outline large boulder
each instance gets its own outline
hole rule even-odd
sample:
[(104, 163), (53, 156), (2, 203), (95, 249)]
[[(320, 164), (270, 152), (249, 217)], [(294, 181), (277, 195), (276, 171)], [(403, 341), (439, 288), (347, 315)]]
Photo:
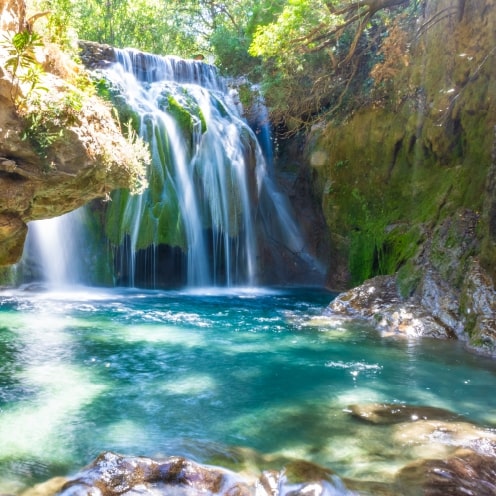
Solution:
[(57, 478), (24, 491), (23, 496), (113, 496), (127, 495), (158, 496), (164, 495), (191, 496), (202, 494), (214, 496), (276, 496), (285, 494), (294, 496), (323, 495), (331, 495), (354, 496), (352, 492), (348, 491), (340, 479), (332, 474), (330, 470), (305, 461), (292, 461), (281, 471), (274, 470), (264, 471), (258, 478), (245, 476), (222, 468), (200, 464), (182, 457), (171, 457), (161, 460), (142, 457), (125, 456), (110, 452), (104, 452), (92, 464), (70, 478)]

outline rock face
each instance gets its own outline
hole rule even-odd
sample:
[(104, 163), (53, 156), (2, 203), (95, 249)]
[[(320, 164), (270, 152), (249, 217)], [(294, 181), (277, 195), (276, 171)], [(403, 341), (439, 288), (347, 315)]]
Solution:
[[(479, 256), (481, 266), (493, 279), (496, 274), (495, 171), (496, 84), (495, 79), (496, 8), (491, 0), (469, 0), (455, 4), (448, 0), (427, 0), (416, 24), (402, 27), (411, 44), (406, 63), (397, 60), (396, 75), (383, 84), (377, 84), (369, 95), (360, 95), (370, 104), (364, 104), (352, 114), (314, 130), (307, 144), (307, 161), (312, 166), (331, 238), (331, 268), (328, 279), (328, 287), (339, 290), (354, 286), (375, 275), (395, 273), (419, 252), (445, 221), (471, 215), (475, 221), (472, 232), (473, 253)], [(452, 229), (448, 247), (460, 241)], [(436, 263), (444, 258), (442, 250), (438, 250)]]
[(445, 0), (427, 0), (416, 26), (402, 26), (411, 42), (407, 63), (397, 62), (394, 75), (383, 85), (376, 85), (369, 96), (370, 105), (364, 105), (353, 114), (314, 131), (307, 145), (307, 159), (313, 169), (331, 239), (331, 264), (327, 284), (332, 289), (345, 290), (372, 279), (362, 287), (340, 296), (330, 307), (330, 311), (366, 318), (383, 333), (453, 337), (466, 341), (470, 347), (488, 354), (496, 354), (496, 313), (494, 285), (496, 274), (496, 91), (494, 65), (496, 61), (496, 7), (490, 0), (470, 0), (455, 3)]
[[(412, 258), (406, 268), (412, 281), (402, 275), (376, 276), (363, 284), (340, 295), (331, 303), (324, 313), (328, 316), (342, 316), (367, 320), (372, 325), (384, 336), (426, 337), (446, 339), (461, 339), (473, 351), (496, 357), (496, 295), (491, 277), (481, 266), (479, 259), (474, 255), (476, 242), (473, 232), (476, 221), (473, 214), (465, 212), (454, 219), (446, 219), (432, 234), (423, 246), (423, 251), (416, 257)], [(456, 237), (456, 243), (450, 242), (452, 236)]]
[[(143, 177), (143, 159), (147, 158), (125, 138), (113, 118), (109, 107), (90, 92), (83, 91), (73, 84), (81, 75), (82, 71), (55, 47), (48, 45), (35, 49), (36, 58), (44, 70), (40, 83), (44, 90), (39, 92), (39, 98), (30, 98), (30, 89), (18, 81), (5, 64), (9, 57), (8, 48), (5, 44), (0, 47), (0, 191), (0, 265), (13, 264), (20, 258), (27, 229), (26, 223), (32, 220), (54, 217), (75, 209), (93, 199), (105, 196), (110, 190), (120, 187), (134, 187)], [(0, 0), (0, 30), (10, 37), (27, 29), (24, 1)]]

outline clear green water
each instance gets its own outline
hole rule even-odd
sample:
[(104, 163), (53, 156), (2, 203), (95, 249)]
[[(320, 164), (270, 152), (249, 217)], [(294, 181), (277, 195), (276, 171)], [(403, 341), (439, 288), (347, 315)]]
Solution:
[(201, 462), (229, 465), (248, 458), (250, 467), (267, 468), (271, 465), (281, 468), (285, 458), (304, 458), (329, 466), (342, 476), (385, 480), (400, 466), (416, 454), (391, 437), (385, 428), (371, 427), (350, 418), (345, 410), (349, 404), (382, 401), (445, 407), (489, 428), (496, 426), (495, 363), (466, 353), (458, 343), (380, 339), (367, 327), (340, 323), (327, 327), (308, 320), (321, 313), (332, 297), (328, 292), (307, 289), (210, 292), (108, 291), (95, 289), (60, 293), (0, 292), (0, 492), (16, 492), (38, 481), (75, 472), (105, 450), (148, 456), (184, 455)]

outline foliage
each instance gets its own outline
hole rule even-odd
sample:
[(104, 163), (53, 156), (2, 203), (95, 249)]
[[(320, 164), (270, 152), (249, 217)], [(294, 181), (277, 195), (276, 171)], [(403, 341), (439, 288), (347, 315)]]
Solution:
[(360, 105), (352, 95), (369, 93), (373, 87), (370, 71), (376, 65), (375, 77), (385, 76), (395, 68), (395, 58), (405, 56), (406, 39), (398, 46), (393, 41), (399, 39), (399, 30), (391, 29), (391, 21), (399, 12), (415, 17), (419, 3), (417, 0), (364, 0), (360, 1), (328, 0), (172, 0), (165, 2), (158, 0), (125, 0), (74, 2), (70, 0), (37, 0), (41, 9), (49, 4), (53, 12), (51, 19), (54, 35), (64, 38), (54, 27), (76, 30), (80, 38), (121, 47), (128, 46), (155, 53), (194, 57), (199, 55), (216, 64), (223, 73), (235, 77), (242, 76), (254, 83), (260, 83), (273, 119), (290, 130), (296, 130), (327, 114), (333, 116), (341, 109), (353, 110), (353, 105)]
[[(378, 54), (382, 41), (388, 38), (388, 29), (392, 18), (396, 13), (412, 7), (408, 1), (398, 0), (366, 0), (362, 2), (352, 2), (313, 0), (288, 0), (282, 12), (275, 21), (265, 26), (258, 26), (249, 51), (252, 55), (260, 57), (267, 68), (264, 79), (264, 93), (275, 118), (287, 126), (290, 133), (304, 125), (311, 125), (316, 118), (320, 119), (324, 114), (334, 118), (337, 111), (352, 111), (360, 102), (351, 96), (357, 94), (366, 95), (371, 89), (370, 70), (386, 53)], [(408, 13), (415, 15), (415, 8)]]
[(30, 101), (29, 110), (26, 112), (24, 117), (26, 125), (22, 136), (24, 140), (29, 140), (39, 155), (44, 159), (48, 159), (48, 153), (51, 146), (64, 137), (64, 129), (77, 121), (78, 115), (82, 108), (82, 94), (76, 91), (69, 91), (60, 95), (60, 98), (55, 100), (48, 98), (43, 99), (37, 98)]
[(41, 90), (47, 90), (41, 84), (41, 77), (44, 72), (43, 69), (36, 59), (35, 52), (36, 47), (43, 47), (43, 42), (40, 36), (36, 33), (25, 30), (24, 31), (16, 33), (10, 37), (5, 36), (1, 44), (6, 49), (8, 57), (5, 62), (5, 67), (10, 71), (11, 75), (12, 88), (11, 93), (12, 100), (18, 110), (22, 103), (33, 94)]
[(402, 67), (409, 65), (408, 42), (408, 34), (399, 22), (394, 22), (386, 37), (382, 43), (381, 47), (378, 52), (382, 57), (382, 60), (373, 67), (370, 74), (376, 84), (384, 83), (392, 79), (398, 74)]

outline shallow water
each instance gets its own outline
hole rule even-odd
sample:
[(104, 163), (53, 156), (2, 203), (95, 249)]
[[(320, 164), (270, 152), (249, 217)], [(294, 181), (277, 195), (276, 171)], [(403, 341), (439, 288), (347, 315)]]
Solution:
[(468, 354), (459, 343), (381, 339), (367, 326), (341, 322), (326, 326), (308, 320), (321, 313), (333, 295), (314, 289), (274, 290), (202, 290), (182, 292), (82, 289), (56, 292), (0, 292), (0, 492), (15, 492), (52, 476), (72, 474), (105, 450), (156, 457), (180, 454), (201, 462), (220, 464), (246, 470), (281, 468), (286, 458), (305, 458), (329, 467), (342, 476), (387, 481), (402, 464), (418, 456), (418, 451), (391, 438), (389, 428), (368, 426), (351, 418), (345, 410), (349, 404), (381, 401), (444, 407), (488, 428), (496, 427), (495, 362)]

